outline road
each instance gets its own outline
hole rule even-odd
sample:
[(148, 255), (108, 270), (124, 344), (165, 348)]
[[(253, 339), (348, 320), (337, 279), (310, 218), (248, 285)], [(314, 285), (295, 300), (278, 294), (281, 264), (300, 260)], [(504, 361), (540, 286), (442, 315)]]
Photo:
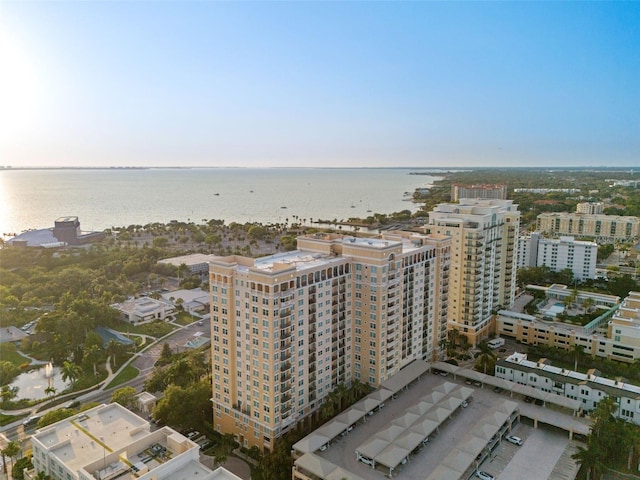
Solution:
[[(137, 377), (112, 388), (103, 390), (99, 389), (77, 397), (83, 403), (93, 402), (100, 403), (106, 403), (110, 402), (114, 390), (128, 386), (134, 387), (137, 393), (144, 390), (144, 383), (151, 374), (155, 363), (160, 356), (164, 343), (168, 343), (173, 352), (184, 351), (186, 342), (196, 336), (209, 336), (210, 332), (208, 321), (201, 326), (195, 322), (187, 326), (183, 326), (173, 331), (171, 335), (154, 344), (144, 351), (135, 355), (128, 363), (138, 369), (140, 373)], [(18, 441), (21, 445), (24, 451), (30, 448), (30, 437), (35, 431), (35, 426), (25, 428), (22, 423), (22, 418), (14, 422), (0, 427), (0, 432), (4, 433), (9, 440)], [(37, 414), (42, 415), (49, 410), (45, 410)], [(51, 410), (62, 408), (60, 406), (55, 406)], [(37, 410), (37, 405), (33, 411)]]

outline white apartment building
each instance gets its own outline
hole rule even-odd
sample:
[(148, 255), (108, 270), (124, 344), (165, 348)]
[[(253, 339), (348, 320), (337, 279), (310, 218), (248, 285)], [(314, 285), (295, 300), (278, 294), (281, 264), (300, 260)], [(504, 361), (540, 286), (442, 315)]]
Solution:
[(537, 362), (527, 360), (526, 354), (520, 353), (515, 353), (504, 359), (499, 359), (496, 364), (495, 371), (495, 376), (506, 380), (570, 398), (582, 402), (582, 410), (588, 412), (593, 410), (599, 401), (609, 396), (614, 397), (618, 405), (617, 416), (640, 425), (640, 387), (618, 380), (613, 380), (598, 376), (594, 369), (585, 374), (552, 366), (547, 363), (545, 359)]
[(446, 335), (448, 279), (451, 240), (441, 235), (421, 235), (402, 232), (385, 235), (381, 238), (360, 238), (331, 234), (315, 234), (298, 238), (298, 250), (255, 259), (239, 256), (219, 257), (210, 263), (214, 423), (218, 432), (233, 433), (242, 445), (271, 450), (275, 441), (298, 421), (321, 406), (324, 398), (339, 384), (348, 384), (355, 379), (377, 386), (415, 359), (431, 360), (438, 357), (438, 344)]
[(34, 479), (39, 472), (43, 472), (55, 480), (165, 480), (189, 480), (196, 478), (203, 480), (240, 480), (237, 476), (220, 467), (213, 471), (199, 462), (199, 445), (167, 426), (151, 432), (149, 422), (116, 403), (107, 405), (103, 404), (38, 430), (31, 438), (33, 453), (32, 460), (34, 468), (25, 478)]
[(550, 212), (537, 215), (537, 226), (536, 230), (542, 233), (553, 235), (570, 235), (580, 237), (591, 237), (600, 242), (628, 241), (637, 238), (640, 234), (638, 217), (596, 214), (571, 213), (565, 212)]
[(589, 214), (593, 215), (594, 214), (603, 214), (604, 208), (604, 202), (579, 202), (576, 207), (576, 212), (578, 213)]
[(176, 309), (173, 304), (163, 300), (156, 299), (149, 297), (139, 297), (141, 298), (130, 299), (123, 302), (110, 305), (113, 309), (117, 310), (122, 320), (133, 325), (137, 325), (152, 322), (156, 320), (165, 320), (169, 316), (175, 313)]
[(598, 245), (594, 242), (576, 241), (574, 237), (562, 236), (558, 239), (550, 239), (542, 238), (540, 233), (536, 232), (529, 235), (520, 235), (518, 241), (517, 268), (546, 266), (557, 272), (567, 268), (572, 270), (574, 278), (581, 280), (595, 278)]
[(516, 283), (516, 269), (517, 237), (519, 229), (520, 213), (511, 200), (461, 199), (459, 204), (439, 204), (429, 215), (429, 221), (425, 228), (428, 234), (435, 233), (451, 237), (451, 267), (448, 311), (449, 315), (448, 328), (455, 328), (474, 345), (488, 336), (493, 312), (500, 308), (511, 308), (514, 299)]

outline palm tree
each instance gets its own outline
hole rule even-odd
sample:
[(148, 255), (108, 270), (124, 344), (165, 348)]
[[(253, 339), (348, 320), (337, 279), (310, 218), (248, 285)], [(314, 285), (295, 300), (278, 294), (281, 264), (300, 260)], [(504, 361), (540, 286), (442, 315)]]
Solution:
[(575, 460), (580, 466), (586, 470), (586, 480), (597, 479), (601, 463), (600, 453), (591, 448), (586, 448), (579, 446), (577, 452), (570, 457)]
[(11, 470), (13, 470), (13, 460), (21, 451), (20, 447), (18, 443), (14, 441), (10, 441), (5, 448), (1, 452), (3, 457), (4, 471), (7, 474), (6, 463), (4, 461), (4, 457), (9, 457), (11, 464)]
[(80, 376), (82, 372), (81, 367), (73, 362), (65, 361), (61, 369), (61, 374), (63, 381), (71, 380), (72, 387)]
[(97, 363), (102, 353), (102, 349), (97, 345), (93, 344), (86, 348), (84, 354), (86, 361), (91, 364), (93, 368), (94, 376), (97, 376)]
[(477, 358), (476, 369), (480, 366), (483, 370), (483, 374), (487, 374), (487, 366), (494, 365), (497, 358), (495, 351), (489, 346), (487, 341), (485, 339), (477, 345), (479, 352), (475, 356), (476, 360)]
[(447, 357), (452, 357), (455, 353), (458, 345), (458, 340), (461, 336), (458, 329), (453, 328), (447, 332), (448, 341), (447, 352)]
[(574, 358), (574, 371), (577, 371), (578, 365), (578, 361), (583, 358), (584, 352), (584, 346), (580, 345), (574, 345), (572, 350), (572, 354)]
[(44, 391), (45, 394), (49, 397), (50, 397), (54, 396), (56, 392), (56, 388), (51, 385), (49, 385)]

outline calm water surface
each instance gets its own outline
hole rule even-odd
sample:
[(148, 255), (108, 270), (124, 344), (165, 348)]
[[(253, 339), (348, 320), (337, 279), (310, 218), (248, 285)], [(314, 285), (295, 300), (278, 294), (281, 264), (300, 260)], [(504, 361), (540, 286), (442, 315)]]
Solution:
[(167, 223), (172, 220), (200, 223), (205, 219), (221, 219), (225, 221), (275, 223), (296, 219), (347, 219), (351, 217), (365, 217), (374, 213), (390, 213), (406, 209), (414, 211), (418, 208), (406, 199), (416, 187), (429, 187), (438, 176), (410, 175), (416, 169), (285, 169), (193, 168), (195, 169), (13, 170), (0, 170), (0, 235), (16, 234), (27, 229), (52, 227), (56, 217), (78, 215), (83, 230), (103, 230), (107, 228), (157, 222)]

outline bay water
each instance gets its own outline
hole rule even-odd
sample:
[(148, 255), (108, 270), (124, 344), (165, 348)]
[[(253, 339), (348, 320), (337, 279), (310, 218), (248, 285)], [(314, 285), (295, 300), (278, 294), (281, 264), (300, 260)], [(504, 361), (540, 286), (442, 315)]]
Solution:
[(55, 219), (62, 216), (78, 216), (83, 231), (98, 231), (114, 227), (173, 221), (202, 223), (206, 220), (219, 219), (229, 223), (259, 222), (263, 224), (325, 220), (346, 220), (352, 217), (364, 218), (375, 213), (391, 213), (403, 210), (415, 211), (419, 207), (408, 200), (416, 187), (428, 188), (438, 177), (437, 171), (427, 175), (415, 169), (399, 168), (326, 169), (322, 168), (159, 168), (137, 169), (115, 168), (107, 169), (0, 169), (0, 233), (5, 239), (28, 229), (52, 227)]

